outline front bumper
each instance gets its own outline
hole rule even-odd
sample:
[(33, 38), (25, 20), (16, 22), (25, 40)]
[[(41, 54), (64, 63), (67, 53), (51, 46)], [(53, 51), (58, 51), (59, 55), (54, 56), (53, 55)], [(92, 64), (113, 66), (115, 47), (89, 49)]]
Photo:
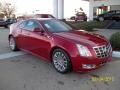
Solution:
[(103, 58), (94, 58), (90, 57), (92, 58), (88, 58), (77, 56), (79, 57), (74, 58), (74, 60), (72, 60), (73, 70), (74, 71), (80, 72), (78, 71), (82, 72), (86, 72), (97, 69), (98, 68), (102, 66), (106, 63), (110, 61), (112, 59), (112, 55), (107, 56), (109, 57)]

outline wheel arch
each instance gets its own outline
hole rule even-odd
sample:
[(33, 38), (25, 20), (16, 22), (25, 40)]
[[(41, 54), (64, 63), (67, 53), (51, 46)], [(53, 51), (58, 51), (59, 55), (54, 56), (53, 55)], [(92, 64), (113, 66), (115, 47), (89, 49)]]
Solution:
[(70, 61), (71, 67), (70, 71), (73, 71), (73, 67), (70, 55), (65, 49), (58, 46), (56, 46), (52, 48), (50, 52), (50, 61), (52, 64), (52, 55), (54, 51), (54, 50), (59, 49), (63, 50), (68, 56), (68, 57)]
[(11, 36), (14, 36), (11, 34), (9, 34), (8, 39), (9, 40)]
[(70, 54), (64, 49), (58, 46), (53, 47), (50, 51), (50, 59), (52, 63), (52, 55), (55, 49), (60, 49), (64, 51), (68, 56), (71, 61), (71, 59)]

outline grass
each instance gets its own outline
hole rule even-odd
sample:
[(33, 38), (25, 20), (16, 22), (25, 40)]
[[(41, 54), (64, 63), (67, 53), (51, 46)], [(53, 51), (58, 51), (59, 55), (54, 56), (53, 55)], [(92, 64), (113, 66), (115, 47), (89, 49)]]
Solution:
[(94, 21), (90, 21), (88, 22), (67, 22), (69, 23), (73, 25), (73, 26), (78, 28), (81, 29), (89, 31), (93, 31), (94, 28), (105, 28), (107, 26), (108, 22), (102, 22)]

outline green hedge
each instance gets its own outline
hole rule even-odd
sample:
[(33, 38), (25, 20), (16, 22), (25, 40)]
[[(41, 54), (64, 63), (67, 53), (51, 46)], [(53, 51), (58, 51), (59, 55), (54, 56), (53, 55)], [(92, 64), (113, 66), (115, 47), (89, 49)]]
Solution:
[(117, 32), (113, 34), (112, 35), (110, 38), (110, 42), (113, 48), (113, 49), (118, 50), (120, 50), (120, 32)]
[(106, 22), (102, 22), (94, 21), (90, 21), (88, 22), (69, 22), (69, 23), (78, 28), (81, 29), (89, 31), (91, 31), (95, 28), (103, 28), (108, 24)]

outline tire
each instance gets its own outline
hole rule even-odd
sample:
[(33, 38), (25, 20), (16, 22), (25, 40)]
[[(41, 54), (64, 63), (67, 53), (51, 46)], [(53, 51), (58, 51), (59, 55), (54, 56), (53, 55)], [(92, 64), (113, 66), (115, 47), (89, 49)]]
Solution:
[(76, 22), (79, 20), (75, 19), (75, 23)]
[(18, 51), (19, 50), (16, 44), (15, 39), (13, 36), (10, 36), (9, 39), (9, 46), (12, 51)]
[(10, 28), (10, 24), (9, 24), (3, 27), (7, 28)]
[(103, 17), (99, 17), (99, 21), (104, 21), (104, 18)]
[(8, 28), (7, 24), (6, 26), (3, 27)]
[(55, 69), (60, 73), (64, 74), (72, 71), (72, 68), (71, 65), (72, 67), (69, 56), (67, 54), (64, 50), (60, 49), (56, 49), (53, 51), (52, 58), (52, 63)]
[(10, 27), (10, 25), (7, 25), (8, 30)]
[(82, 21), (88, 21), (86, 19)]

